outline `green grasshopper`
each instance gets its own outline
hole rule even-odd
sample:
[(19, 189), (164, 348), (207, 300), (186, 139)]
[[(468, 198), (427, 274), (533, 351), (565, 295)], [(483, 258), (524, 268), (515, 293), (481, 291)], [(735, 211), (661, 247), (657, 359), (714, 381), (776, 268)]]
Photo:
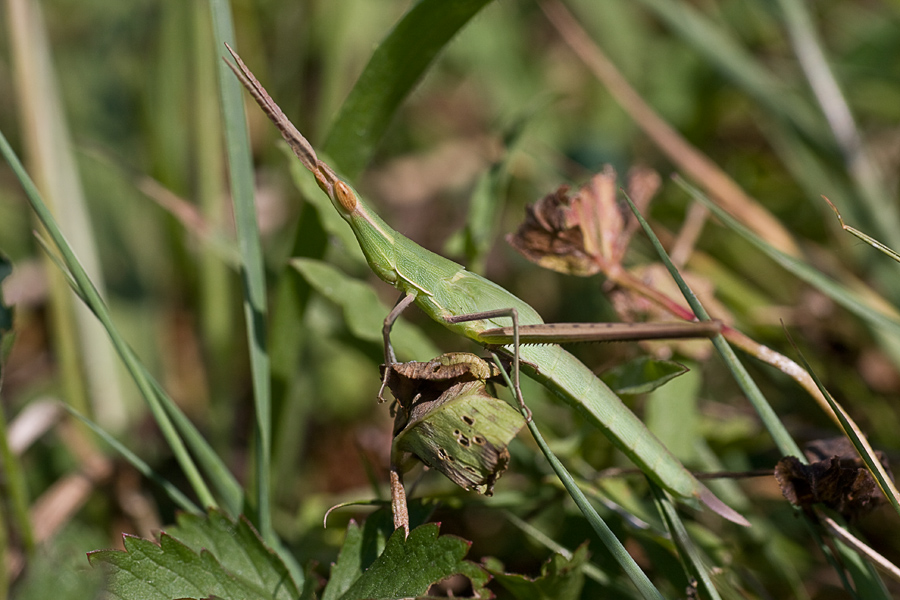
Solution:
[[(519, 331), (543, 331), (544, 321), (532, 307), (502, 287), (450, 260), (431, 252), (395, 231), (364, 203), (350, 186), (316, 156), (314, 149), (284, 114), (236, 53), (227, 47), (238, 66), (229, 65), (262, 109), (274, 123), (301, 162), (314, 176), (319, 186), (330, 198), (334, 207), (349, 224), (373, 272), (402, 293), (401, 299), (385, 321), (385, 355), (387, 364), (397, 363), (389, 342), (390, 325), (413, 302), (431, 318), (451, 330), (484, 346), (512, 356), (514, 382), (516, 386), (520, 362), (523, 371), (577, 410), (589, 422), (598, 428), (649, 477), (678, 499), (695, 505), (698, 500), (723, 517), (741, 525), (749, 525), (746, 519), (721, 501), (689, 472), (601, 380), (575, 357), (553, 343), (555, 338), (542, 337), (539, 345), (519, 347)], [(661, 337), (710, 337), (719, 333), (720, 323), (680, 323), (673, 328), (678, 332)], [(500, 320), (512, 317), (513, 331), (503, 328)], [(640, 333), (640, 327), (626, 326), (627, 330)], [(587, 325), (579, 325), (583, 332), (591, 328)], [(560, 326), (571, 331), (573, 325)]]

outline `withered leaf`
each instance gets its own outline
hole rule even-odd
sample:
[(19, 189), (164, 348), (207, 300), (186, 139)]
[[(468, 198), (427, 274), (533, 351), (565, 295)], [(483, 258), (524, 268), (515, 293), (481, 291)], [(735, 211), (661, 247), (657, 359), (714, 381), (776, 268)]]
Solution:
[[(400, 407), (397, 420), (408, 420), (408, 414), (413, 404), (424, 404), (434, 401), (452, 386), (471, 381), (500, 381), (499, 372), (496, 366), (471, 353), (458, 352), (445, 354), (426, 362), (409, 362), (390, 365), (387, 381), (388, 386)], [(381, 373), (383, 377), (387, 365), (381, 365)], [(401, 417), (404, 412), (408, 413)]]
[[(619, 267), (631, 236), (635, 229), (626, 227), (626, 211), (617, 201), (616, 173), (608, 164), (601, 173), (596, 175), (574, 194), (569, 194), (569, 186), (562, 186), (527, 209), (525, 220), (515, 233), (507, 236), (507, 242), (527, 258), (545, 268), (572, 275), (587, 276)], [(658, 176), (648, 170), (636, 170), (630, 177), (629, 186), (633, 186), (639, 206), (646, 206), (658, 185)]]
[[(838, 512), (846, 518), (852, 521), (870, 512), (885, 501), (882, 492), (847, 438), (835, 438), (828, 440), (818, 440), (807, 445), (804, 451), (811, 464), (805, 465), (797, 457), (789, 456), (779, 461), (775, 469), (775, 477), (786, 499), (805, 510), (810, 510), (813, 504), (820, 503)], [(878, 458), (886, 470), (891, 473), (884, 453), (877, 452)]]
[(486, 382), (499, 376), (499, 369), (474, 355), (454, 352), (423, 363), (404, 363), (391, 366), (388, 384), (399, 405), (394, 426), (394, 454), (412, 456), (442, 473), (463, 488), (490, 495), (495, 482), (506, 469), (509, 461), (508, 443), (525, 424), (520, 413), (505, 402), (487, 393)]
[(514, 234), (508, 234), (506, 238), (509, 244), (529, 260), (545, 268), (570, 275), (587, 276), (598, 273), (601, 269), (595, 258), (586, 250), (583, 232), (578, 225), (578, 215), (572, 206), (576, 199), (568, 194), (569, 187), (564, 185), (554, 192), (546, 196), (533, 205), (527, 207), (525, 220)]

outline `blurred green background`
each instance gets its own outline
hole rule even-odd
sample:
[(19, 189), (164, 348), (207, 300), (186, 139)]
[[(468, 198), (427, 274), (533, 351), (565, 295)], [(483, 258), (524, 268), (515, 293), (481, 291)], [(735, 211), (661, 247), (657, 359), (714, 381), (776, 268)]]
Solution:
[[(0, 127), (40, 182), (34, 154), (42, 128), (28, 125), (28, 113), (56, 94), (35, 85), (15, 36), (36, 41), (14, 16), (21, 5), (40, 6), (71, 146), (57, 138), (56, 146), (72, 150), (90, 226), (58, 214), (64, 230), (94, 245), (111, 312), (127, 340), (243, 483), (250, 479), (253, 406), (239, 276), (228, 262), (235, 249), (215, 68), (224, 49), (214, 51), (207, 4), (198, 0), (135, 0), (129, 3), (9, 0), (4, 7), (0, 53)], [(642, 97), (679, 133), (732, 177), (789, 231), (807, 261), (891, 311), (900, 297), (895, 263), (841, 230), (821, 195), (833, 199), (848, 222), (897, 248), (897, 168), (900, 158), (900, 31), (897, 3), (819, 2), (809, 7), (819, 44), (844, 98), (814, 94), (791, 39), (790, 3), (571, 0), (569, 9)], [(667, 175), (679, 170), (566, 45), (535, 2), (491, 2), (448, 46), (391, 120), (366, 170), (353, 181), (390, 225), (421, 244), (478, 270), (534, 305), (548, 321), (616, 320), (603, 280), (559, 276), (527, 263), (502, 241), (524, 217), (524, 207), (565, 183), (577, 186), (611, 163), (623, 179), (632, 165), (648, 165), (663, 174), (663, 187), (649, 211), (661, 231), (678, 230), (691, 203)], [(253, 105), (248, 111), (270, 306), (277, 306), (286, 277), (295, 283), (299, 332), (288, 347), (271, 348), (273, 363), (294, 368), (273, 374), (273, 472), (275, 528), (301, 561), (333, 562), (347, 521), (370, 511), (337, 511), (323, 531), (322, 512), (339, 501), (373, 497), (372, 480), (384, 483), (391, 423), (387, 407), (374, 402), (381, 346), (348, 330), (339, 308), (313, 291), (284, 261), (299, 252), (319, 255), (372, 284), (385, 304), (393, 303), (395, 292), (353, 261), (298, 191), (277, 133)], [(4, 362), (2, 403), (8, 421), (42, 398), (63, 399), (89, 414), (176, 485), (183, 477), (103, 335), (85, 333), (51, 300), (55, 284), (33, 234), (35, 222), (16, 180), (5, 164), (0, 169), (0, 249), (16, 267), (2, 291), (16, 312), (15, 341)], [(878, 335), (820, 291), (802, 282), (723, 227), (709, 223), (697, 243), (698, 258), (687, 266), (709, 280), (737, 329), (793, 358), (780, 326), (783, 320), (830, 391), (890, 457), (899, 450), (897, 342)], [(320, 149), (341, 106), (376, 46), (412, 3), (386, 0), (232, 2), (239, 53), (300, 130)], [(110, 466), (9, 583), (20, 597), (41, 597), (52, 568), (76, 574), (63, 597), (89, 597), (94, 573), (82, 553), (118, 544), (121, 532), (145, 535), (174, 519), (174, 505), (112, 453), (72, 425), (53, 425), (21, 457), (32, 507), (66, 477), (84, 470), (89, 456), (105, 452)], [(503, 507), (531, 516), (570, 549), (585, 541), (583, 523), (575, 512), (543, 513), (562, 501), (528, 440), (513, 445), (513, 465), (490, 502), (452, 489), (452, 484), (429, 474), (421, 488), (446, 500), (437, 516), (443, 530), (475, 541), (469, 558), (496, 555), (512, 570), (534, 575), (550, 552), (495, 515)], [(802, 585), (810, 598), (847, 597), (772, 482), (751, 479), (740, 486), (779, 537), (768, 542), (730, 531), (714, 541), (727, 554), (747, 597), (793, 597)], [(771, 468), (780, 456), (733, 384), (714, 360), (696, 364), (683, 393), (701, 404), (698, 428), (729, 469)], [(797, 441), (837, 436), (834, 425), (799, 387), (785, 376), (748, 358), (747, 366)], [(574, 467), (588, 472), (616, 462), (605, 441), (558, 404), (538, 402), (537, 411)], [(900, 558), (896, 515), (883, 508), (859, 524), (870, 543), (890, 558)], [(598, 370), (639, 352), (632, 344), (583, 350), (586, 362)], [(443, 350), (472, 349), (416, 314), (409, 317)], [(649, 246), (639, 239), (629, 262), (652, 260)], [(22, 549), (13, 523), (7, 546), (12, 556)], [(624, 518), (613, 526), (642, 550)], [(475, 200), (484, 185), (493, 185), (487, 207)], [(643, 562), (664, 561), (647, 541)], [(841, 130), (842, 105), (856, 120)], [(771, 569), (780, 559), (790, 563), (789, 574)], [(692, 15), (710, 29), (689, 31)], [(525, 396), (542, 397), (534, 385)]]

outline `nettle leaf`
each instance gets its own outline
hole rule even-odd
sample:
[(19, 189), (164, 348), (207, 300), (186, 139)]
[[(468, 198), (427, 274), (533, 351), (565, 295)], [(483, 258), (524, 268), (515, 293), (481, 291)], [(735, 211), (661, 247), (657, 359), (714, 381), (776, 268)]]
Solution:
[(160, 534), (159, 543), (131, 536), (124, 536), (125, 551), (109, 550), (91, 552), (88, 556), (91, 565), (104, 565), (109, 571), (106, 597), (127, 600), (167, 600), (216, 597), (225, 600), (296, 600), (300, 594), (286, 567), (279, 557), (265, 545), (251, 525), (242, 517), (236, 524), (217, 511), (211, 511), (207, 518), (190, 515), (180, 515), (178, 526)]
[[(472, 562), (463, 560), (471, 543), (451, 535), (438, 536), (439, 528), (437, 524), (426, 524), (411, 531), (409, 537), (405, 539), (402, 529), (396, 531), (389, 539), (383, 553), (339, 596), (326, 594), (323, 598), (337, 597), (341, 600), (374, 599), (389, 599), (422, 596), (433, 585), (453, 575), (462, 575), (469, 579), (472, 585), (472, 597), (479, 598), (491, 597), (491, 593), (484, 588), (490, 578), (487, 572)], [(353, 554), (363, 551), (362, 536), (347, 534), (351, 545), (342, 549), (341, 556), (333, 571), (333, 577), (339, 574), (342, 580), (339, 586), (345, 585), (347, 576), (355, 567), (357, 560)]]
[(641, 357), (604, 372), (600, 377), (617, 395), (634, 395), (648, 393), (660, 387), (669, 381), (687, 372), (688, 368), (679, 363), (673, 361), (653, 359), (649, 357)]
[(589, 557), (587, 542), (578, 548), (569, 560), (560, 554), (556, 554), (542, 566), (540, 577), (532, 579), (520, 574), (506, 573), (502, 563), (496, 559), (485, 560), (485, 569), (515, 598), (519, 600), (573, 600), (580, 598), (584, 582), (584, 574), (582, 568), (587, 562)]

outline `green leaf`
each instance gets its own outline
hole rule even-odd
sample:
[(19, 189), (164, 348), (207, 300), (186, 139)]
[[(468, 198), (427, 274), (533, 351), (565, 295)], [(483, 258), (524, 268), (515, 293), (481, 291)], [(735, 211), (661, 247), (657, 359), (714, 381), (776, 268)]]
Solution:
[[(364, 282), (351, 278), (327, 263), (312, 259), (296, 258), (289, 261), (315, 290), (342, 308), (348, 328), (354, 336), (366, 341), (383, 342), (382, 329), (385, 316), (390, 312), (390, 308), (380, 301), (372, 288)], [(391, 337), (400, 353), (412, 356), (434, 356), (441, 353), (420, 331), (403, 321), (397, 321)]]
[(326, 154), (334, 158), (336, 169), (353, 180), (360, 173), (372, 155), (375, 146), (383, 136), (400, 104), (406, 97), (438, 54), (475, 14), (488, 4), (490, 0), (422, 0), (409, 10), (375, 51), (342, 107), (323, 149)]
[(363, 570), (362, 558), (363, 536), (362, 530), (358, 524), (352, 521), (348, 525), (346, 536), (337, 560), (331, 570), (331, 577), (323, 592), (322, 600), (335, 600), (341, 597), (362, 574)]
[(485, 597), (489, 594), (484, 588), (489, 579), (487, 572), (471, 562), (463, 560), (468, 551), (469, 542), (454, 536), (438, 536), (439, 527), (435, 524), (427, 524), (413, 530), (406, 540), (402, 530), (397, 530), (389, 539), (384, 551), (351, 587), (341, 596), (341, 600), (372, 599), (388, 599), (420, 596), (426, 593), (430, 586), (453, 575), (460, 574), (470, 579), (475, 597)]
[[(384, 551), (388, 540), (394, 531), (392, 516), (388, 508), (384, 507), (370, 515), (362, 527), (353, 521), (349, 522), (345, 539), (336, 562), (331, 568), (331, 577), (322, 594), (322, 600), (336, 600), (342, 597)], [(423, 523), (432, 512), (433, 508), (423, 508), (421, 503), (415, 502), (410, 505), (411, 513), (410, 523)]]
[(698, 398), (701, 385), (701, 378), (697, 372), (691, 372), (675, 380), (668, 386), (655, 391), (646, 397), (644, 407), (644, 421), (647, 426), (673, 454), (685, 463), (693, 464), (697, 456), (695, 448), (700, 434), (698, 430), (699, 424)]
[(679, 363), (672, 361), (653, 359), (649, 357), (641, 357), (605, 371), (600, 377), (617, 395), (634, 395), (648, 393), (660, 387), (672, 379), (687, 372), (687, 368)]
[(153, 600), (172, 600), (182, 598), (204, 598), (215, 596), (224, 600), (294, 600), (301, 595), (280, 558), (264, 544), (259, 535), (244, 518), (235, 523), (216, 511), (211, 511), (207, 518), (186, 515), (179, 518), (179, 525), (160, 535), (159, 543), (131, 536), (124, 536), (125, 551), (113, 550), (96, 551), (89, 554), (91, 565), (105, 565), (109, 570), (107, 593), (110, 598)]
[(534, 580), (518, 574), (506, 573), (501, 563), (495, 559), (486, 560), (485, 568), (512, 596), (519, 600), (574, 600), (580, 597), (584, 582), (584, 574), (583, 567), (589, 563), (588, 543), (583, 543), (569, 559), (561, 554), (555, 554), (541, 567), (541, 575)]
[[(290, 591), (290, 598), (296, 598), (296, 586), (283, 564), (270, 549), (266, 547), (250, 523), (243, 517), (236, 524), (219, 511), (211, 511), (206, 518), (190, 514), (179, 515), (176, 527), (168, 528), (167, 533), (196, 551), (206, 550), (218, 557), (224, 568), (241, 579), (251, 581), (260, 580), (265, 589)], [(283, 592), (279, 592), (276, 597), (283, 597)]]

